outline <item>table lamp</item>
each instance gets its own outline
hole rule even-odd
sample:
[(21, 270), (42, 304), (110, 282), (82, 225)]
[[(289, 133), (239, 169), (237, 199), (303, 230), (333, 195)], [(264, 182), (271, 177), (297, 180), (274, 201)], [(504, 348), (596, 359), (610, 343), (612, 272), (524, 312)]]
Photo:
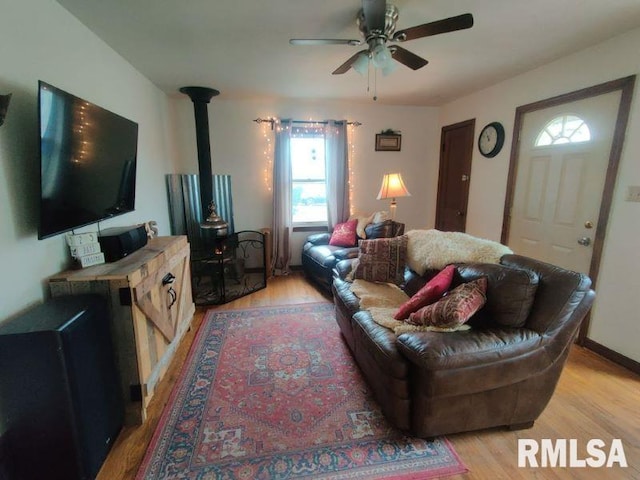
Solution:
[(384, 173), (382, 184), (377, 198), (378, 200), (391, 198), (390, 211), (391, 220), (395, 220), (396, 202), (396, 197), (404, 197), (411, 196), (403, 181), (400, 173)]

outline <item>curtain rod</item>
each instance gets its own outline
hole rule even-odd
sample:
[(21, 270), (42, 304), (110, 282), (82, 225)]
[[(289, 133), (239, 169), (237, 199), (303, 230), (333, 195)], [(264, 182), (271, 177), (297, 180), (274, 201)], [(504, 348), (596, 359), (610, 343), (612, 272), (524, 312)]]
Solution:
[[(279, 120), (279, 119), (272, 117), (264, 118), (260, 118), (260, 117), (253, 120), (255, 122), (259, 124), (262, 123), (269, 123), (271, 127), (271, 130), (273, 130), (275, 122)], [(291, 120), (291, 123), (302, 124), (327, 124), (327, 121), (311, 121), (295, 120)], [(361, 122), (355, 121), (346, 121), (347, 125), (352, 125), (357, 127), (363, 124)], [(336, 121), (335, 124), (342, 124), (342, 121)]]

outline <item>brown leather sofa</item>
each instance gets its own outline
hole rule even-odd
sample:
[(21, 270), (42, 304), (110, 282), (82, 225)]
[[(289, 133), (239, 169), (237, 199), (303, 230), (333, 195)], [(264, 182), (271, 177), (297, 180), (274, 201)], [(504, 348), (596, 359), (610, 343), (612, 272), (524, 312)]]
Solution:
[[(331, 293), (331, 287), (333, 279), (333, 270), (337, 262), (342, 260), (356, 258), (359, 251), (358, 247), (342, 247), (329, 245), (331, 233), (319, 233), (308, 236), (302, 250), (302, 267), (306, 276), (324, 289), (327, 293)], [(402, 235), (405, 227), (404, 223), (396, 222), (392, 220), (385, 220), (380, 222), (368, 224), (365, 228), (366, 239), (386, 238)]]
[[(458, 266), (454, 285), (484, 276), (488, 279), (487, 304), (470, 320), (471, 330), (452, 332), (412, 332), (399, 335), (375, 322), (368, 311), (359, 309), (359, 300), (351, 291), (346, 276), (351, 269), (351, 261), (341, 261), (336, 265), (333, 289), (337, 321), (348, 346), (387, 418), (397, 427), (422, 438), (502, 426), (514, 429), (531, 427), (550, 400), (580, 324), (592, 305), (595, 295), (587, 276), (518, 255), (504, 255), (499, 264), (470, 264)], [(410, 297), (436, 272), (427, 272), (422, 278), (407, 268), (403, 288)], [(503, 326), (512, 319), (523, 326)]]

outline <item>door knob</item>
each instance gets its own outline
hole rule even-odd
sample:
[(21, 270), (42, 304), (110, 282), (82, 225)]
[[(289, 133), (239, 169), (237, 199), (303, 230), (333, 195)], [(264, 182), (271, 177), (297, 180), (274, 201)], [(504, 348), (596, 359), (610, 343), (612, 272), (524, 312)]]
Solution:
[(587, 221), (584, 223), (584, 227), (588, 229), (594, 228), (593, 227), (593, 223), (591, 221)]
[(469, 180), (469, 176), (465, 174), (464, 173), (461, 177), (461, 181), (464, 182), (468, 181)]
[(578, 239), (578, 244), (582, 245), (583, 246), (589, 246), (591, 243), (591, 238), (589, 237), (582, 237)]

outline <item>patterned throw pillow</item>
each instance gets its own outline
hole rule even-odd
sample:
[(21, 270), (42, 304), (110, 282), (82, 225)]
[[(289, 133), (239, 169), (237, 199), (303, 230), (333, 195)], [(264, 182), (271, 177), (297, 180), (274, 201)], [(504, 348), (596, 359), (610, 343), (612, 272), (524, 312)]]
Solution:
[(356, 246), (356, 234), (357, 218), (343, 223), (336, 224), (328, 245), (344, 247), (352, 247)]
[(424, 307), (410, 315), (407, 322), (414, 325), (435, 327), (450, 330), (454, 330), (460, 327), (466, 322), (479, 310), (483, 307), (486, 301), (487, 278), (483, 277), (471, 282), (461, 284), (435, 303)]
[(360, 251), (355, 269), (353, 274), (353, 278), (374, 282), (393, 283), (399, 285), (403, 282), (407, 251), (407, 237), (403, 235), (398, 237), (367, 240), (360, 241)]
[(428, 282), (406, 302), (398, 309), (394, 316), (395, 320), (404, 320), (408, 318), (410, 314), (425, 306), (429, 305), (441, 298), (451, 285), (455, 269), (455, 265), (449, 265), (442, 270)]

